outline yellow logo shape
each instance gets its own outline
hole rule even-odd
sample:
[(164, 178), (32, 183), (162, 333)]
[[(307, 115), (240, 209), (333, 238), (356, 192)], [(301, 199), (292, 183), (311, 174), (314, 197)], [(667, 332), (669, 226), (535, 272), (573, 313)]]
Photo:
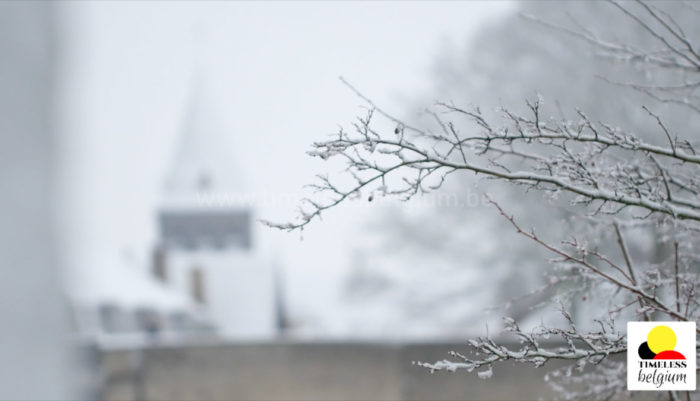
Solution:
[(664, 325), (660, 325), (653, 328), (649, 333), (647, 337), (647, 345), (651, 351), (657, 354), (665, 351), (674, 349), (677, 341), (676, 336), (672, 329)]

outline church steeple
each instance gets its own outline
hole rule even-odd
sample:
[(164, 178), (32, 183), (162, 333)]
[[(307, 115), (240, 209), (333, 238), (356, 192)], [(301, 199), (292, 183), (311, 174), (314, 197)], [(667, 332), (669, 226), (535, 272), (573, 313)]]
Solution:
[(185, 106), (178, 145), (167, 174), (159, 216), (160, 238), (163, 246), (185, 249), (250, 249), (252, 240), (251, 230), (252, 216), (246, 205), (237, 203), (235, 197), (242, 192), (242, 182), (236, 173), (234, 159), (233, 132), (220, 117), (224, 114), (218, 107), (218, 100), (210, 83), (212, 79), (205, 69), (204, 59), (199, 54), (193, 64), (190, 89)]
[(236, 173), (234, 160), (235, 154), (233, 131), (221, 118), (224, 114), (212, 85), (213, 77), (205, 68), (206, 64), (201, 50), (195, 54), (177, 147), (165, 180), (164, 196), (166, 201), (193, 199), (205, 192), (230, 195), (241, 192), (244, 183)]

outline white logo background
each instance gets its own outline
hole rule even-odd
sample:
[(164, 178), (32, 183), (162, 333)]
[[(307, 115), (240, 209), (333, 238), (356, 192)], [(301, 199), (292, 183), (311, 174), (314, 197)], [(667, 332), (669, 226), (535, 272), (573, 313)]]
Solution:
[[(627, 322), (627, 390), (648, 390), (657, 391), (678, 390), (695, 391), (696, 387), (696, 322), (658, 322)], [(638, 356), (638, 349), (641, 344), (647, 341), (647, 336), (651, 329), (660, 325), (667, 326), (673, 330), (676, 336), (676, 343), (674, 350), (684, 355), (687, 363), (686, 368), (640, 368), (640, 361), (644, 361)], [(659, 386), (658, 383), (648, 383), (639, 379), (641, 369), (645, 375), (655, 371), (661, 375), (667, 373), (674, 374), (686, 374), (685, 383), (673, 383), (666, 381)]]

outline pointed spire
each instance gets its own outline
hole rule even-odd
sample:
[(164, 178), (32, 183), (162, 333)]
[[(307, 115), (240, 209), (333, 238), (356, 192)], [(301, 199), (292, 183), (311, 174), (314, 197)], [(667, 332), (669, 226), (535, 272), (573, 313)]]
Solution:
[(234, 134), (220, 117), (224, 115), (218, 107), (217, 99), (210, 85), (211, 76), (206, 70), (207, 65), (202, 46), (203, 36), (201, 30), (194, 30), (193, 64), (190, 82), (190, 87), (184, 111), (181, 129), (176, 150), (166, 177), (165, 194), (166, 199), (194, 199), (201, 193), (213, 193), (230, 194), (242, 191), (242, 183), (236, 172), (234, 160), (235, 152), (233, 145)]

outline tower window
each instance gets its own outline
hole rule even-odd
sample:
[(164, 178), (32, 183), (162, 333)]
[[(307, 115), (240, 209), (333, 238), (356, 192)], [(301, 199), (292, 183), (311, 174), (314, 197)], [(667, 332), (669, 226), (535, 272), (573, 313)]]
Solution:
[(205, 279), (203, 269), (196, 267), (191, 270), (190, 277), (190, 292), (192, 299), (196, 302), (200, 304), (206, 303), (206, 298)]

